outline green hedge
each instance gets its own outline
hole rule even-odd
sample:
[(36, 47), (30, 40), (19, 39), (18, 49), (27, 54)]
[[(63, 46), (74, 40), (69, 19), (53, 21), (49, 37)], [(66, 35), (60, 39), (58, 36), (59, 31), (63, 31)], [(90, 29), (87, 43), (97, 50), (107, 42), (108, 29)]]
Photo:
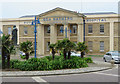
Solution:
[(88, 67), (88, 64), (86, 63), (92, 63), (92, 59), (90, 58), (83, 58), (83, 59), (79, 57), (71, 56), (71, 59), (64, 60), (64, 57), (62, 56), (55, 56), (55, 58), (56, 59), (52, 60), (52, 56), (47, 56), (43, 58), (32, 58), (26, 61), (11, 60), (10, 63), (11, 61), (10, 65), (11, 63), (11, 68), (16, 69), (18, 69), (24, 71), (35, 71), (40, 70), (38, 71), (52, 70), (67, 69), (71, 69), (84, 67)]
[(93, 60), (89, 57), (83, 59), (88, 63), (93, 63)]

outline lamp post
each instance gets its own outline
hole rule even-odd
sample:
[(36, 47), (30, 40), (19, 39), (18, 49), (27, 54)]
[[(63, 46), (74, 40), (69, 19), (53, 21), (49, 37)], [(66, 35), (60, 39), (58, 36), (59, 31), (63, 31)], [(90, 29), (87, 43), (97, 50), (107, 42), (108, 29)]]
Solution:
[(67, 38), (67, 32), (70, 31), (71, 34), (71, 30), (68, 30), (67, 31), (67, 27), (66, 26), (65, 30), (62, 30), (59, 32), (63, 33), (63, 31), (65, 31), (65, 38)]
[(34, 47), (35, 51), (35, 59), (36, 57), (36, 32), (37, 34), (36, 24), (40, 24), (40, 22), (38, 18), (37, 20), (35, 15), (35, 20), (33, 20), (31, 25), (35, 25), (34, 31), (35, 37)]

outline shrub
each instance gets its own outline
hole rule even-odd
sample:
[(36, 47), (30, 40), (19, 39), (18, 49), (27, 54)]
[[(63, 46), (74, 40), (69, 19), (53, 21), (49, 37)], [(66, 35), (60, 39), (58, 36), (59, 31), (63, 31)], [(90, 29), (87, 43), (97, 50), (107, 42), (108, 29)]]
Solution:
[(89, 57), (83, 59), (88, 63), (93, 63), (93, 60)]
[(19, 60), (10, 60), (10, 68), (15, 68), (17, 64), (21, 63), (20, 62)]
[[(81, 59), (80, 57), (79, 60), (76, 56), (74, 59), (64, 60), (63, 67), (64, 68), (76, 68), (87, 67), (88, 66), (86, 61)], [(76, 58), (77, 58), (77, 59), (76, 60)]]
[(48, 59), (46, 58), (42, 58), (38, 60), (38, 66), (39, 64), (38, 69), (39, 70), (49, 70), (50, 68), (50, 64)]
[(49, 60), (50, 62), (52, 60), (52, 56), (46, 56), (45, 58)]
[(55, 58), (56, 59), (52, 60), (52, 56), (47, 56), (43, 58), (32, 58), (26, 61), (11, 60), (10, 62), (11, 64), (11, 68), (18, 69), (23, 71), (27, 71), (40, 70), (40, 71), (43, 70), (41, 71), (46, 70), (52, 70), (63, 69), (78, 68), (84, 67), (88, 67), (87, 63), (92, 63), (92, 59), (90, 58), (82, 58), (74, 56), (71, 56), (71, 59), (64, 60), (64, 57), (62, 56), (55, 56)]
[(64, 67), (62, 66), (63, 64), (61, 60), (54, 59), (56, 60), (54, 60), (50, 62), (50, 66), (51, 70), (53, 70), (62, 69)]
[(26, 58), (26, 56), (20, 55), (21, 58), (24, 59)]

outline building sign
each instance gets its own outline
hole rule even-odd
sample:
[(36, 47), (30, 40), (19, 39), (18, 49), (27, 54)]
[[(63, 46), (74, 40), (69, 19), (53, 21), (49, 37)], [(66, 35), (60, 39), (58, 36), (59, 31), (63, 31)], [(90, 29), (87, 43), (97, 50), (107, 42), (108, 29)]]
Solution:
[(43, 21), (52, 21), (65, 20), (73, 20), (73, 18), (71, 17), (58, 17), (54, 18), (43, 18)]
[(106, 20), (106, 18), (102, 19), (104, 18), (100, 19), (87, 19), (86, 22), (105, 22)]
[(31, 24), (33, 23), (29, 21), (25, 21), (27, 22), (24, 22), (24, 24)]

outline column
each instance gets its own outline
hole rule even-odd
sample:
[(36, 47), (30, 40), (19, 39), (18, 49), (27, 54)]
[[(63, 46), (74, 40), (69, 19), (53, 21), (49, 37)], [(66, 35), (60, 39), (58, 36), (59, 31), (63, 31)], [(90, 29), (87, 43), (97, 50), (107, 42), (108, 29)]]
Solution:
[(16, 27), (18, 31), (17, 32), (17, 45), (19, 45), (19, 33), (20, 35), (19, 30), (19, 24), (17, 24)]
[(114, 22), (110, 22), (110, 51), (113, 51), (114, 49)]
[(40, 55), (44, 55), (44, 25), (40, 24), (39, 23), (37, 30), (37, 54)]
[(53, 24), (51, 25), (50, 26), (50, 44), (53, 44), (57, 42), (57, 29), (55, 25)]
[(70, 41), (70, 33), (68, 25), (69, 24), (65, 24), (64, 27), (64, 39), (66, 36), (66, 27), (67, 29), (67, 37)]
[[(0, 29), (3, 33), (3, 26), (1, 21), (0, 24)], [(1, 36), (3, 35), (2, 33)]]
[(77, 38), (77, 42), (83, 42), (84, 36), (83, 32), (84, 34), (83, 28), (83, 24), (78, 24), (78, 29)]

